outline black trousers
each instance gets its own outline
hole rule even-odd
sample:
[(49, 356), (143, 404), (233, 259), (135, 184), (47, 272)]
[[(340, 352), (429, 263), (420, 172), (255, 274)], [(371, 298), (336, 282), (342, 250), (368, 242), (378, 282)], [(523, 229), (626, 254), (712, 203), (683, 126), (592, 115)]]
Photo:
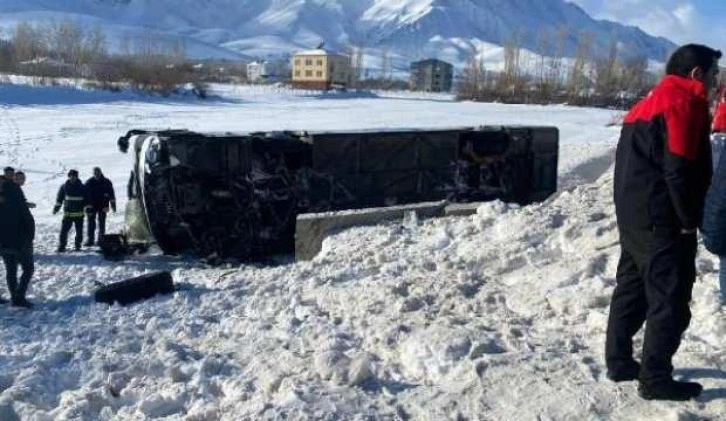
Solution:
[[(21, 300), (25, 299), (28, 287), (34, 271), (33, 246), (30, 244), (19, 250), (4, 250), (2, 254), (2, 259), (5, 265), (7, 285), (11, 296), (11, 301)], [(19, 284), (17, 276), (18, 270), (18, 265), (20, 265), (22, 272)]]
[(75, 228), (75, 248), (78, 249), (81, 247), (83, 235), (83, 217), (78, 218), (74, 218), (64, 217), (62, 221), (61, 231), (60, 234), (59, 249), (64, 250), (66, 249), (69, 231), (72, 226)]
[(696, 234), (682, 234), (677, 230), (663, 229), (649, 230), (620, 227), (621, 255), (617, 270), (617, 283), (611, 302), (606, 341), (606, 361), (609, 369), (616, 371), (633, 362), (633, 336), (646, 324), (642, 354), (640, 381), (648, 385), (672, 379), (672, 358), (680, 345), (681, 337), (691, 321), (690, 303), (696, 274), (695, 261), (697, 246)]
[(95, 242), (96, 236), (95, 238), (96, 225), (98, 219), (98, 241), (102, 238), (105, 233), (106, 223), (106, 218), (107, 214), (102, 209), (92, 208), (87, 211), (87, 224), (88, 238), (89, 242)]

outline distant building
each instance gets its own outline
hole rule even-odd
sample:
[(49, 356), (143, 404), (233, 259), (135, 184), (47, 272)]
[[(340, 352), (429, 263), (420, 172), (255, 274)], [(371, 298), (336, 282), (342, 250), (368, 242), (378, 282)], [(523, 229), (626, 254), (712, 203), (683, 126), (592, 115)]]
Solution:
[(263, 61), (262, 62), (254, 61), (247, 64), (247, 77), (248, 81), (253, 82), (259, 82), (268, 77), (267, 63)]
[(254, 61), (246, 65), (247, 76), (247, 80), (251, 82), (274, 82), (289, 77), (289, 71), (288, 60), (276, 59), (269, 59), (271, 60), (258, 61)]
[(351, 70), (350, 57), (328, 51), (321, 48), (313, 50), (303, 51), (294, 54), (291, 60), (292, 68), (292, 84), (294, 87), (307, 89), (326, 89), (349, 86), (351, 76)]
[(451, 92), (453, 75), (453, 66), (446, 62), (436, 59), (428, 59), (411, 63), (410, 70), (410, 86), (412, 90), (434, 92)]

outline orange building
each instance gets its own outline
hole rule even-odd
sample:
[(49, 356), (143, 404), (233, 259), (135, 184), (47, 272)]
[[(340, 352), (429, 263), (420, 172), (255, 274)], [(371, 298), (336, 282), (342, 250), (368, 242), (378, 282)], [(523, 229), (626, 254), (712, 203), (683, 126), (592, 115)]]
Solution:
[(350, 57), (343, 55), (334, 53), (323, 49), (316, 49), (299, 52), (293, 55), (291, 62), (292, 72), (292, 85), (297, 88), (326, 90), (332, 88), (341, 88), (350, 85), (351, 72)]

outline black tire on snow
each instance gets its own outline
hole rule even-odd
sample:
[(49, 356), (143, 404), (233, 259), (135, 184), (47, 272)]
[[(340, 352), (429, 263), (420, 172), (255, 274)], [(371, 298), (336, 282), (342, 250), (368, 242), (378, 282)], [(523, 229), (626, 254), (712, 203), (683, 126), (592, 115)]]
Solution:
[(173, 281), (170, 273), (165, 271), (148, 274), (114, 283), (102, 286), (95, 293), (95, 301), (111, 304), (114, 302), (124, 305), (150, 298), (157, 294), (168, 294), (174, 291)]

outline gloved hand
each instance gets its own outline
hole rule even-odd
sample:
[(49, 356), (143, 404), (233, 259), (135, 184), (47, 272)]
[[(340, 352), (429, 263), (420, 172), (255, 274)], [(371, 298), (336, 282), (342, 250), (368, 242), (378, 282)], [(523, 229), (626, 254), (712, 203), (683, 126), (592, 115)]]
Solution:
[(111, 202), (111, 208), (114, 213), (116, 213), (116, 211), (117, 211), (115, 202)]
[(92, 211), (92, 206), (89, 205), (84, 207), (84, 210), (86, 214), (90, 214)]
[(106, 214), (109, 212), (109, 208), (108, 207), (104, 207), (103, 209), (102, 207), (102, 212)]
[(59, 205), (55, 205), (53, 208), (53, 212), (52, 210), (53, 215), (57, 214), (60, 210), (60, 206)]

